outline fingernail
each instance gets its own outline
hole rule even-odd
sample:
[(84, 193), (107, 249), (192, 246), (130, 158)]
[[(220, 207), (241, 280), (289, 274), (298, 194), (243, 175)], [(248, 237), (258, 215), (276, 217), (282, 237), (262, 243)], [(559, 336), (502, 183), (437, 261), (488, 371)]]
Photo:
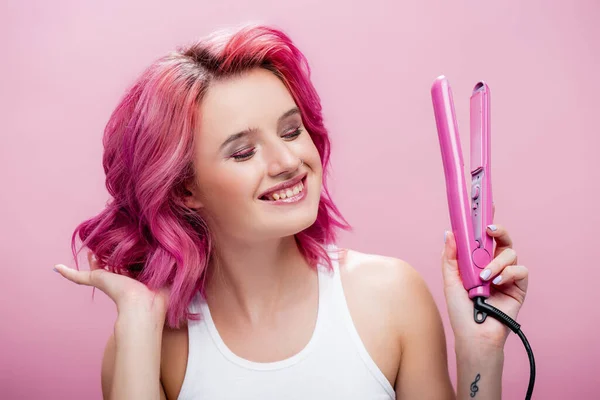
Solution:
[(482, 271), (480, 275), (481, 279), (486, 280), (491, 276), (491, 270), (489, 269), (484, 269), (486, 270)]
[(444, 243), (448, 242), (447, 241), (447, 238), (448, 232), (447, 229), (444, 233)]
[(496, 226), (492, 224), (493, 225), (488, 225), (487, 228), (491, 230), (489, 231), (492, 231), (493, 232), (497, 230), (497, 227)]
[(59, 273), (59, 271), (55, 268), (57, 267), (53, 267), (53, 271)]
[(500, 275), (498, 275), (493, 281), (494, 284), (496, 284), (500, 283), (501, 279), (502, 281), (502, 276)]

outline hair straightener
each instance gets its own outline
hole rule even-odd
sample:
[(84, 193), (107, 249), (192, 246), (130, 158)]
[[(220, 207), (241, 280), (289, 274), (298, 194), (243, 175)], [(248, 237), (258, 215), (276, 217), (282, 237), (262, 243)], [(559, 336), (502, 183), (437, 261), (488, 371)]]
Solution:
[(491, 172), (490, 99), (490, 90), (487, 84), (481, 81), (476, 84), (470, 98), (470, 156), (471, 186), (469, 191), (465, 182), (464, 171), (464, 163), (451, 89), (448, 81), (443, 75), (434, 80), (431, 92), (444, 169), (451, 226), (456, 239), (458, 267), (463, 285), (474, 305), (474, 321), (479, 324), (483, 323), (488, 315), (506, 325), (521, 338), (528, 354), (530, 365), (530, 377), (526, 399), (530, 399), (533, 391), (535, 376), (535, 363), (532, 350), (518, 323), (500, 310), (486, 303), (485, 299), (490, 296), (490, 281), (481, 281), (480, 272), (493, 260), (493, 238), (486, 233), (486, 226), (492, 224), (493, 216), (493, 206)]

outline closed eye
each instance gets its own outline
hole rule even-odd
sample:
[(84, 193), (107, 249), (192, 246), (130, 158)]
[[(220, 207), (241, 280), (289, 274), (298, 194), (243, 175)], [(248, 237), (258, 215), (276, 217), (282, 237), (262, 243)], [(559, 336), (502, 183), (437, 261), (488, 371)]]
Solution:
[(242, 153), (237, 153), (231, 156), (237, 161), (243, 161), (250, 158), (251, 156), (255, 154), (255, 148), (252, 148), (251, 151), (246, 152)]
[(299, 127), (295, 129), (295, 130), (288, 134), (281, 136), (288, 139), (293, 139), (299, 136), (302, 132), (302, 128), (300, 127)]
[[(231, 156), (231, 157), (237, 161), (244, 161), (252, 157), (256, 152), (255, 148), (251, 148), (250, 151), (240, 152), (242, 153), (237, 153)], [(281, 136), (284, 138), (290, 140), (292, 140), (298, 137), (303, 131), (302, 127), (298, 127), (295, 129), (288, 134)]]

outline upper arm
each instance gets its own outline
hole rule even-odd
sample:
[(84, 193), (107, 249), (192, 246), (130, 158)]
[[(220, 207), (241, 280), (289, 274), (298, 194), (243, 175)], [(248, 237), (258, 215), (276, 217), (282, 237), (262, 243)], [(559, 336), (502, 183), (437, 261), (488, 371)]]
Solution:
[[(101, 369), (101, 385), (104, 400), (109, 400), (112, 386), (116, 355), (116, 342), (113, 333), (109, 338), (105, 346)], [(160, 384), (160, 400), (167, 400), (164, 390)]]
[(400, 306), (398, 315), (402, 348), (402, 355), (398, 373), (395, 384), (396, 398), (404, 400), (423, 399), (455, 399), (455, 393), (448, 373), (446, 341), (442, 321), (436, 305), (424, 281), (415, 269), (406, 262), (398, 260), (400, 273), (396, 300)]

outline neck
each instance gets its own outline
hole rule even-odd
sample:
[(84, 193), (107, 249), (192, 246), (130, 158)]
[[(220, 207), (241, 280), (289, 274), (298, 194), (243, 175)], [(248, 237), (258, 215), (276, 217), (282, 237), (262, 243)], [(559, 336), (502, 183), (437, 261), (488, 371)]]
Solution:
[(266, 242), (236, 243), (229, 240), (223, 245), (219, 245), (209, 266), (209, 273), (207, 277), (206, 288), (207, 299), (212, 309), (225, 309), (228, 315), (235, 315), (252, 324), (259, 324), (266, 319), (269, 319), (290, 304), (295, 303), (313, 290), (317, 282), (316, 273), (308, 264), (300, 252), (294, 236), (290, 236)]

